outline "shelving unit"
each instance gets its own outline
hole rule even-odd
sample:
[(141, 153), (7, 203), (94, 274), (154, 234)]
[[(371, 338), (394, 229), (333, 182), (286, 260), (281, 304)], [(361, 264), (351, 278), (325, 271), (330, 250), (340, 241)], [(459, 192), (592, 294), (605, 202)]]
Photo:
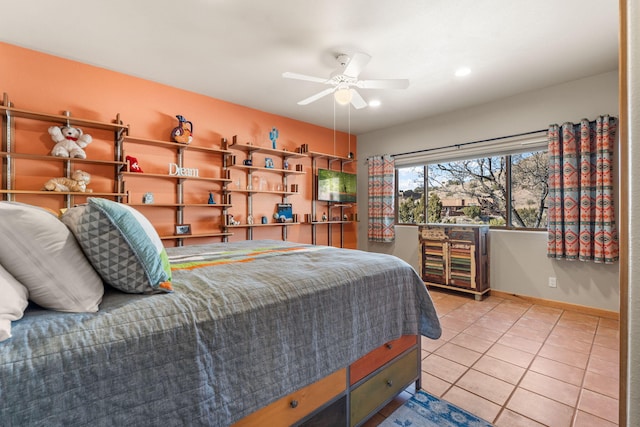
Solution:
[[(318, 228), (328, 236), (330, 246), (340, 230), (340, 247), (344, 246), (345, 225), (355, 222), (355, 204), (318, 201), (314, 178), (307, 175), (317, 172), (318, 164), (340, 171), (355, 159), (316, 152), (288, 151), (238, 142), (236, 136), (228, 147), (224, 138), (213, 147), (204, 139), (185, 144), (130, 135), (129, 125), (124, 125), (119, 115), (110, 123), (76, 117), (66, 110), (63, 114), (52, 114), (15, 108), (4, 93), (0, 107), (2, 118), (2, 145), (0, 149), (1, 176), (0, 199), (10, 201), (21, 201), (53, 209), (70, 208), (92, 196), (108, 198), (134, 207), (150, 218), (162, 239), (180, 246), (186, 239), (217, 238), (227, 242), (235, 229), (242, 230), (251, 241), (256, 230), (281, 227), (283, 240), (287, 240), (288, 227), (308, 224), (312, 227), (311, 240), (316, 245)], [(49, 153), (52, 146), (47, 130), (52, 125), (72, 125), (93, 136), (93, 141), (85, 149), (88, 159), (53, 157)], [(88, 171), (93, 179), (88, 186), (93, 192), (57, 192), (42, 190), (44, 183), (53, 177), (69, 177), (78, 169)], [(165, 159), (182, 170), (190, 162), (200, 170), (198, 176), (175, 174), (163, 164)], [(274, 220), (272, 213), (277, 211), (277, 205), (291, 203), (293, 217), (285, 222)], [(138, 155), (143, 163), (144, 173), (132, 172), (124, 154)], [(190, 234), (178, 234), (174, 226), (185, 225), (185, 221), (194, 223)], [(236, 225), (228, 222), (230, 212), (237, 213), (243, 223)], [(148, 192), (158, 195), (152, 203), (143, 203), (143, 195)], [(232, 173), (250, 185), (238, 187), (232, 178)], [(261, 163), (264, 158), (272, 158), (274, 168)], [(214, 195), (215, 204), (207, 204), (206, 193)], [(327, 212), (327, 221), (321, 221), (321, 212)], [(305, 193), (311, 184), (311, 201)], [(306, 195), (299, 204), (294, 196)], [(266, 216), (267, 224), (262, 223), (261, 216)], [(243, 160), (252, 160), (250, 165), (243, 164)], [(311, 159), (311, 170), (305, 159)], [(252, 217), (252, 223), (247, 223), (247, 217)]]
[[(289, 203), (288, 197), (299, 194), (299, 191), (289, 191), (288, 176), (305, 175), (306, 172), (288, 168), (264, 167), (255, 165), (254, 154), (258, 153), (276, 158), (283, 164), (291, 159), (303, 159), (309, 157), (305, 154), (257, 146), (255, 145), (238, 143), (237, 136), (233, 136), (229, 150), (244, 153), (245, 157), (242, 161), (232, 161), (236, 156), (226, 156), (227, 169), (239, 171), (246, 176), (246, 188), (239, 188), (236, 184), (233, 188), (225, 187), (225, 192), (228, 197), (234, 193), (247, 196), (247, 209), (244, 223), (236, 225), (225, 222), (225, 229), (230, 230), (235, 228), (246, 229), (246, 239), (253, 240), (253, 229), (264, 227), (282, 227), (282, 240), (287, 240), (287, 230), (288, 226), (300, 225), (299, 221), (285, 222), (275, 222), (271, 216), (267, 216), (267, 223), (263, 224), (260, 218), (254, 217), (254, 196), (265, 195), (278, 195), (282, 203)], [(275, 182), (262, 178), (255, 183), (254, 175), (257, 171), (263, 174), (276, 175), (280, 178)], [(242, 164), (245, 160), (250, 161), (251, 165)], [(253, 223), (248, 223), (247, 218), (253, 218)], [(274, 186), (278, 187), (275, 189), (267, 189)]]
[[(351, 211), (351, 219), (345, 220), (334, 220), (333, 209), (339, 209), (338, 218), (343, 218), (347, 209), (354, 211), (355, 203), (330, 202), (318, 201), (317, 186), (314, 183), (313, 188), (311, 220), (312, 230), (312, 243), (317, 245), (317, 227), (322, 226), (327, 226), (328, 246), (333, 246), (333, 225), (339, 225), (340, 229), (340, 247), (344, 247), (344, 225), (356, 222), (355, 213)], [(334, 163), (339, 163), (339, 171), (343, 171), (346, 164), (356, 161), (353, 158), (333, 155), (319, 152), (308, 151), (304, 153), (312, 157), (312, 170), (315, 177), (317, 174), (319, 161), (326, 161), (327, 168), (331, 170)], [(318, 204), (326, 204), (327, 208), (327, 221), (318, 220)]]
[[(215, 194), (223, 194), (225, 186), (231, 181), (228, 177), (224, 157), (231, 152), (222, 148), (208, 147), (190, 144), (188, 145), (174, 142), (127, 136), (123, 139), (125, 144), (134, 144), (159, 147), (172, 151), (174, 155), (171, 159), (180, 170), (185, 167), (185, 153), (192, 152), (199, 152), (214, 156), (219, 156), (221, 165), (220, 170), (221, 177), (193, 176), (185, 175), (174, 175), (167, 173), (147, 173), (131, 172), (129, 165), (120, 174), (122, 178), (123, 192), (126, 185), (125, 179), (160, 179), (170, 181), (174, 183), (175, 202), (171, 203), (160, 202), (156, 203), (131, 203), (133, 197), (129, 196), (129, 205), (134, 206), (139, 209), (170, 208), (175, 210), (175, 225), (184, 224), (184, 217), (185, 209), (205, 208), (210, 209), (221, 209), (221, 218), (225, 218), (228, 210), (232, 205), (228, 203), (217, 203), (213, 204), (203, 203), (185, 203), (185, 182), (191, 181), (196, 182), (207, 182), (219, 187)], [(164, 240), (174, 240), (179, 247), (183, 244), (184, 239), (219, 237), (224, 241), (233, 234), (224, 229), (223, 220), (216, 231), (208, 231), (189, 234), (172, 234), (160, 233), (160, 238)], [(225, 141), (223, 139), (220, 146), (224, 145)]]
[[(62, 114), (52, 114), (14, 108), (5, 92), (0, 109), (2, 116), (2, 150), (0, 154), (3, 169), (1, 193), (4, 200), (11, 201), (15, 200), (15, 196), (63, 197), (62, 206), (68, 208), (80, 201), (85, 201), (87, 197), (96, 196), (112, 198), (119, 202), (123, 201), (127, 195), (120, 191), (118, 172), (126, 163), (122, 161), (120, 148), (124, 137), (128, 131), (128, 127), (122, 124), (118, 115), (113, 123), (109, 123), (73, 117), (70, 111), (66, 111)], [(105, 130), (113, 132), (113, 149), (110, 159), (87, 159), (56, 157), (42, 153), (30, 153), (17, 148), (18, 144), (15, 119), (23, 119), (43, 123), (43, 132), (48, 137), (47, 128), (52, 125), (69, 125), (82, 128), (85, 132), (89, 130)], [(36, 161), (60, 165), (61, 173), (57, 175), (69, 178), (79, 165), (93, 165), (110, 167), (113, 172), (106, 177), (112, 184), (113, 191), (85, 192), (58, 192), (35, 189), (36, 183), (30, 183), (21, 188), (16, 185), (16, 171), (22, 168), (20, 162)], [(85, 150), (89, 157), (91, 154), (93, 145), (102, 143), (95, 139)], [(46, 175), (43, 171), (41, 185), (54, 176)], [(99, 178), (94, 173), (91, 178)]]

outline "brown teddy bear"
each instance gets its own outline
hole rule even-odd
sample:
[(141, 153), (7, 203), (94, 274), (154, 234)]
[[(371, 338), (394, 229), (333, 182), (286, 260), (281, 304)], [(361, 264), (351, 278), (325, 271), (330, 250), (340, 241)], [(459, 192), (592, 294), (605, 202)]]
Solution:
[(92, 192), (92, 189), (88, 189), (86, 186), (90, 181), (90, 174), (81, 170), (75, 170), (70, 178), (63, 177), (53, 178), (47, 181), (44, 186), (44, 189), (48, 191), (65, 192)]
[(51, 152), (51, 155), (57, 157), (65, 157), (86, 159), (86, 152), (82, 149), (92, 142), (92, 138), (89, 134), (84, 134), (81, 129), (69, 126), (50, 126), (48, 131), (53, 141), (56, 143)]

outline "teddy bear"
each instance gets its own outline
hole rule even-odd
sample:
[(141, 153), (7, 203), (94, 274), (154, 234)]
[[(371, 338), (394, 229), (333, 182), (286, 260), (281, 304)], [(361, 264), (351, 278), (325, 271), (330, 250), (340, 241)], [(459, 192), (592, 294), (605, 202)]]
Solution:
[(44, 189), (48, 191), (65, 192), (92, 192), (93, 190), (86, 187), (90, 180), (90, 174), (81, 170), (75, 170), (70, 178), (63, 177), (53, 178), (47, 181), (44, 186)]
[(69, 126), (50, 126), (48, 131), (53, 141), (56, 143), (51, 152), (51, 155), (57, 157), (65, 157), (86, 159), (86, 152), (82, 149), (92, 142), (92, 138), (89, 134), (84, 134), (80, 128)]

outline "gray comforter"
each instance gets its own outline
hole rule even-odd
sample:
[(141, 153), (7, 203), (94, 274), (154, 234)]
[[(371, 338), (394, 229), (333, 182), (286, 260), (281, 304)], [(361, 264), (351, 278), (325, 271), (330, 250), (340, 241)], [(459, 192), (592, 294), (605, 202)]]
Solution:
[(172, 262), (174, 294), (131, 295), (109, 290), (96, 314), (72, 314), (33, 309), (13, 325), (13, 338), (0, 344), (0, 426), (57, 426), (90, 425), (95, 426), (188, 425), (225, 426), (262, 407), (349, 364), (373, 349), (403, 334), (421, 334), (434, 339), (440, 335), (440, 326), (430, 298), (421, 280), (408, 264), (392, 256), (357, 251), (273, 241), (250, 241), (172, 248), (168, 250)]

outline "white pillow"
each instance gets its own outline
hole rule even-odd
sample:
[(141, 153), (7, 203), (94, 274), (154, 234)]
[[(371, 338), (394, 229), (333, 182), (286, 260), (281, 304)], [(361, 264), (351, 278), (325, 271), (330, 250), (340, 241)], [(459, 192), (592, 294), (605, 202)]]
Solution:
[(3, 341), (11, 337), (11, 321), (19, 320), (22, 316), (28, 304), (28, 290), (9, 273), (1, 264), (0, 267), (0, 341)]
[(52, 213), (42, 208), (15, 202), (0, 202), (0, 235), (5, 243), (0, 246), (0, 264), (28, 289), (31, 300), (44, 308), (67, 312), (97, 312), (104, 293), (104, 284), (87, 259), (70, 230)]

